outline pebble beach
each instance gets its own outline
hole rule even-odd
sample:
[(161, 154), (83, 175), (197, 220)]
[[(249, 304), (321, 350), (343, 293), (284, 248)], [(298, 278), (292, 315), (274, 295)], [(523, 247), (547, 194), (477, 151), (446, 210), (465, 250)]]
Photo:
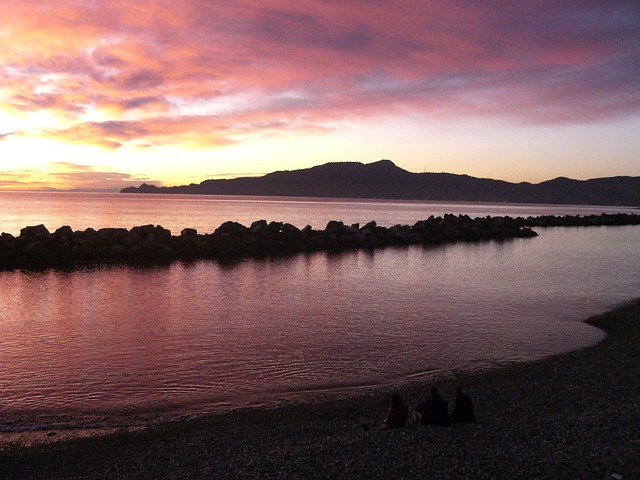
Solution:
[(260, 478), (303, 479), (346, 478), (441, 479), (640, 479), (640, 301), (586, 321), (608, 332), (604, 341), (589, 348), (528, 363), (476, 373), (439, 378), (426, 385), (399, 386), (397, 390), (410, 407), (425, 399), (431, 385), (437, 387), (452, 407), (454, 386), (461, 385), (473, 399), (478, 419), (476, 424), (455, 424), (449, 427), (413, 426), (391, 431), (363, 431), (361, 424), (384, 419), (391, 391), (382, 391), (345, 400), (268, 409), (254, 409), (139, 429), (118, 431), (55, 441), (58, 434), (45, 434), (42, 442), (4, 442), (0, 448), (0, 479), (197, 479), (204, 478), (255, 479)]

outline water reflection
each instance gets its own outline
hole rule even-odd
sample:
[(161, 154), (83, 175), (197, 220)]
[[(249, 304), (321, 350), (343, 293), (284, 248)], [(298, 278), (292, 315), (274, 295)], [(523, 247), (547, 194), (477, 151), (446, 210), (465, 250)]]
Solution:
[(611, 229), (546, 229), (539, 238), (434, 247), (402, 247), (340, 253), (318, 252), (287, 257), (243, 260), (223, 264), (211, 261), (179, 262), (160, 267), (136, 268), (117, 266), (85, 268), (72, 271), (1, 272), (0, 346), (3, 360), (0, 371), (3, 400), (0, 409), (3, 424), (106, 419), (110, 421), (207, 412), (253, 404), (281, 402), (327, 394), (346, 394), (363, 385), (377, 385), (427, 377), (434, 372), (477, 368), (533, 358), (586, 345), (601, 338), (602, 333), (581, 323), (584, 318), (638, 295), (640, 280), (637, 226)]
[(345, 224), (366, 223), (375, 220), (378, 224), (389, 227), (396, 224), (411, 225), (432, 215), (441, 216), (446, 213), (467, 214), (472, 217), (497, 216), (520, 216), (593, 214), (621, 212), (636, 213), (629, 207), (494, 204), (480, 203), (347, 199), (189, 195), (154, 195), (64, 192), (0, 192), (0, 204), (4, 207), (0, 231), (18, 235), (22, 227), (44, 223), (52, 231), (67, 224), (74, 229), (121, 227), (128, 228), (148, 224), (160, 225), (178, 235), (183, 228), (194, 228), (203, 233), (211, 233), (225, 221), (236, 221), (247, 226), (260, 219), (288, 222), (300, 228), (309, 225), (316, 229), (323, 229), (329, 220), (342, 220)]

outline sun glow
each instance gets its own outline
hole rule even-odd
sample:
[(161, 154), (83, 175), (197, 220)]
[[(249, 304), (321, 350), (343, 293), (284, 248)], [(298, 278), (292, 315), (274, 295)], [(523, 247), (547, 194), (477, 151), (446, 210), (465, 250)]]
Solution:
[[(638, 11), (618, 1), (592, 4), (564, 3), (551, 12), (530, 3), (504, 8), (490, 4), (451, 1), (445, 10), (436, 2), (371, 3), (365, 11), (356, 3), (281, 2), (260, 3), (244, 0), (225, 2), (148, 2), (49, 0), (42, 2), (0, 1), (0, 188), (122, 188), (143, 179), (169, 185), (196, 182), (225, 175), (234, 176), (303, 168), (332, 161), (372, 162), (387, 157), (408, 171), (441, 171), (517, 181), (540, 181), (561, 175), (574, 178), (639, 174), (637, 129), (640, 121)], [(55, 169), (73, 164), (74, 172)], [(591, 18), (588, 23), (576, 23), (575, 18)]]

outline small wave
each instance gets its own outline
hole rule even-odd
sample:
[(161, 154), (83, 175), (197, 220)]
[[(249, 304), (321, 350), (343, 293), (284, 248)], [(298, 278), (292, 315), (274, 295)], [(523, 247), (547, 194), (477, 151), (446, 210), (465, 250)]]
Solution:
[(144, 421), (118, 422), (84, 423), (80, 422), (62, 423), (48, 423), (38, 424), (16, 425), (0, 425), (0, 433), (16, 433), (27, 432), (50, 431), (81, 430), (95, 430), (121, 428), (143, 427), (166, 422), (162, 420), (146, 420)]

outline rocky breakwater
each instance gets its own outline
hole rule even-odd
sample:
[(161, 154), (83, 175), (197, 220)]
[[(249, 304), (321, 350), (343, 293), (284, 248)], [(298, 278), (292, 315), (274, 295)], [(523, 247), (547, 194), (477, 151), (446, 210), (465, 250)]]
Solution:
[[(314, 230), (310, 225), (301, 229), (287, 223), (259, 220), (247, 227), (235, 222), (225, 222), (211, 234), (200, 234), (194, 229), (186, 228), (177, 236), (161, 226), (147, 225), (127, 229), (119, 228), (87, 229), (77, 232), (67, 225), (51, 232), (43, 225), (24, 227), (18, 237), (5, 233), (0, 234), (0, 269), (31, 268), (44, 268), (52, 266), (70, 266), (87, 263), (162, 263), (178, 259), (189, 260), (205, 258), (222, 259), (256, 256), (281, 255), (321, 250), (336, 251), (351, 249), (371, 249), (395, 245), (422, 244), (436, 244), (460, 241), (478, 241), (537, 236), (528, 226), (558, 226), (558, 217), (515, 218), (507, 217), (488, 217), (472, 219), (468, 216), (447, 214), (442, 217), (430, 217), (413, 225), (379, 226), (375, 223), (347, 225), (339, 221), (329, 221), (324, 230)], [(604, 215), (595, 220), (588, 217), (561, 217), (566, 225), (607, 225), (640, 224), (640, 215), (620, 216)]]
[(520, 225), (531, 227), (565, 227), (582, 226), (586, 227), (640, 225), (640, 214), (615, 213), (617, 214), (602, 214), (598, 215), (574, 216), (569, 215), (563, 216), (555, 216), (549, 215), (534, 217), (527, 217), (526, 219), (518, 218), (516, 222)]

